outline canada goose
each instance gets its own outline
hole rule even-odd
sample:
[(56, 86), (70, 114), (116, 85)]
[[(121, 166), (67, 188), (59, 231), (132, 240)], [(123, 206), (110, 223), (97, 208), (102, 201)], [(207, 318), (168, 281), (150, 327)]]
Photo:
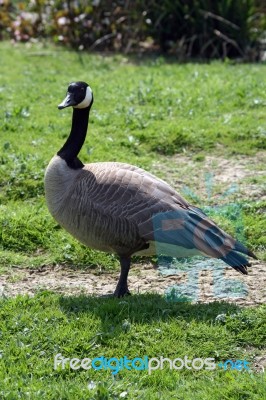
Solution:
[(199, 209), (191, 205), (164, 181), (138, 167), (124, 163), (114, 162), (104, 162), (84, 164), (79, 160), (78, 155), (86, 138), (90, 110), (93, 103), (93, 92), (86, 82), (74, 82), (69, 85), (66, 97), (58, 107), (60, 110), (70, 106), (73, 107), (72, 125), (70, 133), (64, 145), (50, 161), (45, 174), (45, 193), (48, 209), (57, 222), (82, 243), (91, 248), (119, 255), (121, 268), (120, 277), (113, 295), (120, 297), (129, 293), (127, 280), (132, 254), (151, 255), (159, 251), (171, 256), (203, 254), (210, 257), (219, 258), (239, 272), (247, 274), (248, 261), (240, 252), (256, 259), (256, 256), (243, 245), (222, 230)]

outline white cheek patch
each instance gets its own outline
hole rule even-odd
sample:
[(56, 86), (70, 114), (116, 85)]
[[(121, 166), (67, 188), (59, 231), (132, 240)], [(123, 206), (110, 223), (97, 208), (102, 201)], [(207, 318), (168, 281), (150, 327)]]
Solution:
[(72, 107), (74, 108), (80, 108), (78, 109), (86, 108), (91, 104), (92, 98), (92, 91), (90, 87), (88, 86), (86, 90), (86, 95), (83, 101), (77, 105), (75, 106)]

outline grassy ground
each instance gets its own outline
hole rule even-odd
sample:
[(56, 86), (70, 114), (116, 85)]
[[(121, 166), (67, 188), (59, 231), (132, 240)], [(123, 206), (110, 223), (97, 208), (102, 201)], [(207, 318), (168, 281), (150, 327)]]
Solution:
[[(165, 171), (177, 168), (171, 172), (174, 182), (177, 175), (190, 191), (185, 192), (192, 202), (199, 203), (195, 193), (197, 171), (204, 167), (207, 155), (233, 160), (243, 156), (248, 157), (254, 165), (254, 176), (249, 174), (250, 183), (262, 186), (264, 179), (258, 172), (263, 168), (257, 156), (265, 149), (266, 65), (239, 65), (215, 63), (178, 65), (159, 58), (138, 62), (120, 56), (110, 57), (80, 55), (51, 47), (13, 47), (8, 43), (0, 43), (1, 61), (0, 80), (0, 268), (7, 273), (14, 265), (30, 268), (56, 264), (89, 268), (103, 267), (107, 270), (117, 268), (117, 258), (86, 249), (59, 228), (48, 213), (44, 200), (43, 177), (45, 167), (54, 153), (60, 148), (69, 131), (71, 114), (70, 110), (58, 111), (56, 106), (63, 99), (68, 82), (75, 80), (87, 80), (93, 89), (95, 100), (91, 114), (88, 139), (80, 157), (87, 162), (101, 160), (126, 161), (146, 168), (166, 179)], [(1, 323), (0, 332), (0, 397), (7, 399), (145, 398), (210, 399), (263, 399), (266, 391), (264, 375), (256, 372), (254, 357), (265, 352), (265, 306), (246, 309), (226, 304), (194, 305), (187, 303), (170, 303), (157, 295), (142, 295), (119, 301), (82, 296), (68, 298), (48, 292), (42, 292), (33, 298), (23, 297), (2, 300), (0, 304)], [(217, 362), (229, 359), (247, 359), (253, 366), (252, 371), (225, 371), (217, 368), (213, 371), (170, 371), (166, 368), (148, 375), (147, 371), (122, 371), (114, 378), (109, 371), (53, 371), (53, 356), (61, 352), (65, 357), (128, 356), (171, 357), (214, 357)], [(265, 220), (263, 216), (265, 204), (260, 195), (251, 201), (248, 194), (244, 192), (232, 199), (242, 204), (246, 241), (261, 257), (265, 259)], [(173, 164), (174, 157), (194, 160), (193, 168), (188, 164), (179, 169), (178, 162)], [(220, 200), (210, 198), (206, 195), (202, 205), (219, 204)], [(230, 230), (226, 217), (219, 215), (219, 222)], [(225, 314), (221, 321), (215, 319), (220, 314)]]
[[(155, 294), (134, 296), (120, 301), (83, 296), (75, 297), (63, 297), (43, 291), (34, 298), (20, 297), (2, 302), (0, 311), (1, 325), (2, 357), (0, 361), (1, 398), (10, 399), (116, 399), (124, 397), (131, 399), (212, 399), (216, 400), (227, 399), (265, 399), (266, 384), (265, 375), (253, 370), (228, 370), (218, 367), (218, 362), (230, 359), (248, 360), (250, 366), (265, 344), (265, 306), (252, 309), (241, 309), (236, 306), (220, 303), (193, 305), (186, 303), (168, 303), (162, 297)], [(180, 358), (215, 358), (216, 370), (194, 369), (171, 370), (166, 362), (164, 370), (145, 371), (121, 370), (113, 377), (111, 370), (71, 370), (70, 367), (54, 369), (54, 358), (59, 352), (65, 357), (82, 359), (86, 357), (127, 357), (132, 360), (136, 357), (167, 357), (171, 359)]]

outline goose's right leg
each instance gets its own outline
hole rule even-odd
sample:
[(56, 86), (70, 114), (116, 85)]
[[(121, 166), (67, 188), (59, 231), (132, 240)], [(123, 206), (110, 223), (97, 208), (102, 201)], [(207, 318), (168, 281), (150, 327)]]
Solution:
[(130, 295), (130, 293), (128, 289), (127, 279), (130, 267), (131, 258), (129, 257), (124, 256), (120, 256), (120, 262), (121, 270), (119, 280), (116, 287), (114, 294), (115, 297), (122, 297), (126, 295)]

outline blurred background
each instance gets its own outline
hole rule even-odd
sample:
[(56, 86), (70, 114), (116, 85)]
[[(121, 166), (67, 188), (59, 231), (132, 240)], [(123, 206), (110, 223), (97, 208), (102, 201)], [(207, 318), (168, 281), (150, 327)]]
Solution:
[(178, 0), (155, 0), (117, 1), (105, 0), (45, 1), (41, 0), (21, 1), (0, 0), (0, 40), (11, 39), (16, 42), (32, 42), (50, 38), (56, 43), (80, 50), (145, 54), (150, 53), (159, 53), (171, 55), (179, 60), (195, 59), (234, 58), (239, 58), (246, 61), (266, 60), (266, 0), (190, 0), (186, 1)]

